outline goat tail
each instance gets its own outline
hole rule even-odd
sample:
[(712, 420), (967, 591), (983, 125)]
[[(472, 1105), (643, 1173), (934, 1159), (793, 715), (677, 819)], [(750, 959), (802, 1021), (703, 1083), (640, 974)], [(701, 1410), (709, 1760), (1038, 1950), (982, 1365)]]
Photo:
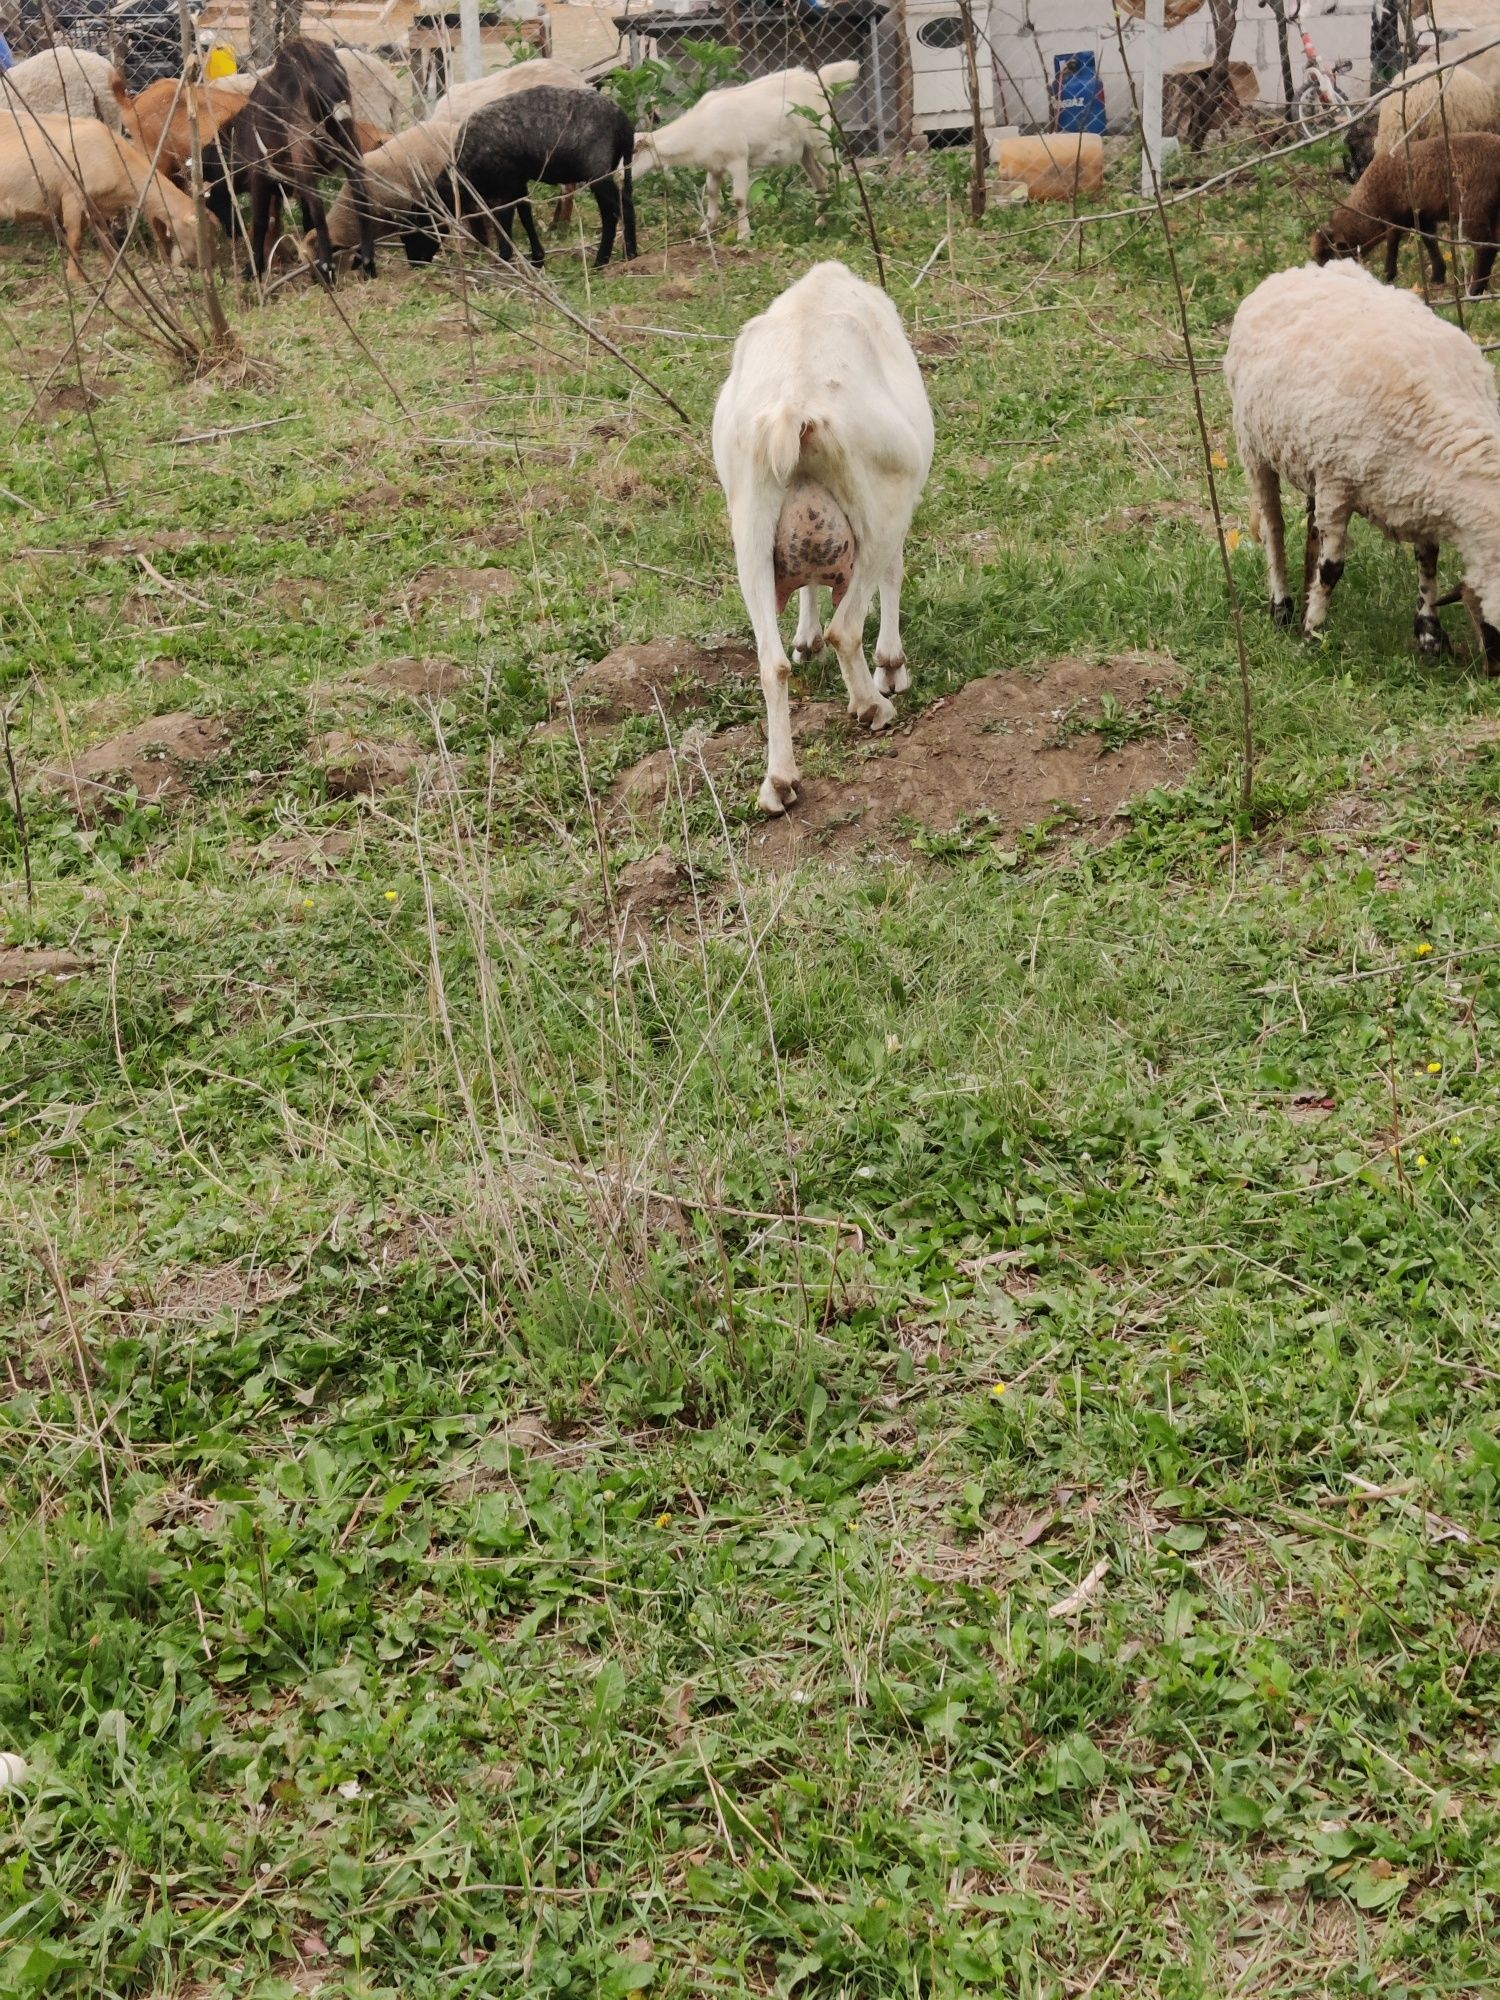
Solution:
[(822, 66), (816, 73), (820, 84), (826, 89), (854, 83), (858, 79), (860, 72), (860, 63), (856, 60), (845, 60)]
[(763, 413), (755, 421), (752, 440), (752, 453), (755, 460), (779, 486), (785, 486), (790, 482), (800, 462), (804, 447), (816, 430), (816, 423), (793, 404), (782, 403)]

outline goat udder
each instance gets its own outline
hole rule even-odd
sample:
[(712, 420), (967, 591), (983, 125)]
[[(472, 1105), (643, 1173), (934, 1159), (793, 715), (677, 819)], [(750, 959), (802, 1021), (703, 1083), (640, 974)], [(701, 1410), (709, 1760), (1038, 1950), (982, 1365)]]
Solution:
[(831, 586), (835, 604), (841, 601), (851, 581), (856, 552), (855, 534), (846, 516), (826, 488), (814, 482), (801, 481), (789, 489), (783, 501), (775, 532), (773, 555), (778, 612), (784, 608), (794, 592), (806, 586)]

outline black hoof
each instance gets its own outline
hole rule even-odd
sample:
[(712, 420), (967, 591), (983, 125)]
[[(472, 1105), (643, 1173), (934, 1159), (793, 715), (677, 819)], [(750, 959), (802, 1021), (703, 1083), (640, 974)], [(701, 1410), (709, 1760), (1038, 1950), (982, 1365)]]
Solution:
[(1448, 656), (1452, 651), (1451, 642), (1436, 615), (1431, 613), (1418, 613), (1414, 622), (1414, 633), (1419, 650), (1424, 654), (1435, 657)]
[(1297, 621), (1295, 608), (1292, 598), (1273, 599), (1271, 613), (1274, 625), (1281, 628), (1290, 628)]

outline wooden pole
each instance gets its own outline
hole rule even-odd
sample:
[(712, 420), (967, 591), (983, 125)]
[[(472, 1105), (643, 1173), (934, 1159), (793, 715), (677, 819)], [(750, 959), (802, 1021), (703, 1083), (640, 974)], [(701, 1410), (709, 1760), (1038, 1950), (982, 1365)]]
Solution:
[(476, 81), (482, 74), (483, 60), (481, 51), (478, 0), (459, 0), (459, 9), (463, 76), (465, 81)]
[(1144, 48), (1141, 101), (1141, 133), (1143, 154), (1141, 170), (1142, 196), (1151, 197), (1155, 189), (1162, 161), (1163, 40), (1165, 31), (1165, 0), (1146, 0)]

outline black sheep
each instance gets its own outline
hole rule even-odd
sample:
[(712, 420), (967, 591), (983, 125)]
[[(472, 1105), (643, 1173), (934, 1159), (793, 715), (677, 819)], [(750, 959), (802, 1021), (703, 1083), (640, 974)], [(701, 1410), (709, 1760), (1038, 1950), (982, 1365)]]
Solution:
[[(475, 112), (460, 128), (452, 171), (439, 182), (437, 208), (481, 228), (488, 219), (496, 223), (501, 257), (510, 259), (514, 223), (518, 213), (529, 242), (532, 263), (539, 268), (545, 259), (528, 198), (531, 181), (589, 186), (599, 207), (602, 230), (594, 267), (608, 264), (622, 213), (626, 256), (634, 259), (637, 249), (631, 165), (635, 138), (630, 120), (613, 101), (596, 93), (543, 87), (502, 99)], [(425, 225), (412, 226), (403, 237), (412, 262), (429, 261), (437, 253), (436, 215)], [(616, 187), (614, 173), (623, 167), (623, 188)]]

